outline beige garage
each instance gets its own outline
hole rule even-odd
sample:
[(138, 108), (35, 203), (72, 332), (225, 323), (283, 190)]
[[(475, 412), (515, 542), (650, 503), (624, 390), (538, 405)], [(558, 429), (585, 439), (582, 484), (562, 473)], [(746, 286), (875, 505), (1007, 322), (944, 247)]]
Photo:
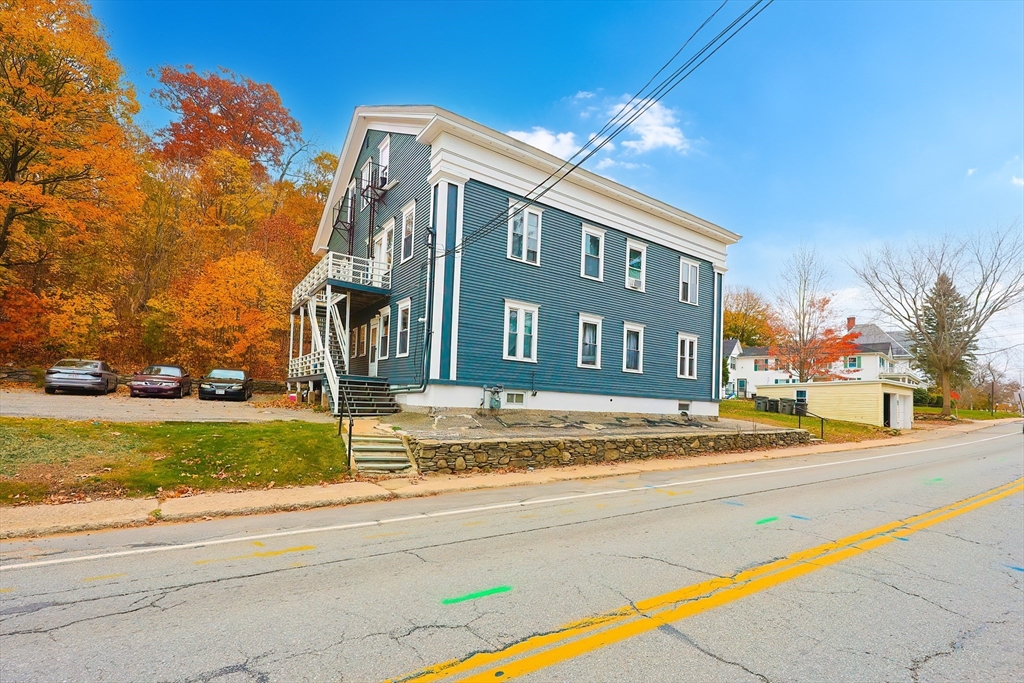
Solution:
[(887, 380), (841, 380), (835, 381), (763, 385), (756, 386), (758, 397), (787, 398), (806, 401), (809, 411), (825, 418), (863, 423), (900, 429), (911, 429), (913, 422), (913, 388), (909, 385)]

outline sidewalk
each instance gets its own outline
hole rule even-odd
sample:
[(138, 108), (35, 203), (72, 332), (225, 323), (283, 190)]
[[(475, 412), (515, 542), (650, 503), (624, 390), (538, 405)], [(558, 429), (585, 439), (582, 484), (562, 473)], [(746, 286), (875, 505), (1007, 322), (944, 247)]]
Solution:
[(746, 462), (919, 443), (972, 432), (1001, 424), (1020, 422), (1017, 418), (958, 424), (891, 438), (844, 444), (818, 444), (763, 451), (743, 452), (694, 457), (676, 457), (582, 466), (545, 468), (533, 471), (495, 474), (433, 476), (427, 478), (395, 478), (373, 483), (357, 481), (331, 485), (225, 493), (212, 493), (173, 499), (120, 499), (56, 505), (39, 505), (0, 509), (0, 539), (47, 535), (140, 525), (162, 521), (183, 521), (306, 509), (374, 501), (436, 495), (453, 492), (540, 484), (559, 481), (602, 478), (661, 471), (680, 470), (711, 465)]

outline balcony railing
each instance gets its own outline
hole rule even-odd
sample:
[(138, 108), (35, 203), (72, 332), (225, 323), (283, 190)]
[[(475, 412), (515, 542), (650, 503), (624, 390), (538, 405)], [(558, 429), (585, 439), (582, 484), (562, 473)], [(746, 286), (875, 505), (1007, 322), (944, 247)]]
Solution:
[(325, 372), (326, 366), (326, 353), (322, 350), (315, 350), (310, 353), (290, 359), (289, 363), (288, 372), (288, 377), (303, 377), (321, 374)]
[(324, 285), (328, 279), (383, 289), (390, 289), (391, 272), (387, 263), (365, 258), (333, 252), (328, 252), (293, 289), (292, 304), (294, 306)]

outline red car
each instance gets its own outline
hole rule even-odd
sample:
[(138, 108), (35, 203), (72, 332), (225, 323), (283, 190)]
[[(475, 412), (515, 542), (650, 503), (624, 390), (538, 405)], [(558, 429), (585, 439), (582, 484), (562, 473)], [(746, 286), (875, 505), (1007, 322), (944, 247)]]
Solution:
[(131, 397), (150, 396), (165, 396), (181, 398), (192, 394), (192, 381), (187, 371), (179, 365), (152, 365), (146, 367), (143, 371), (136, 373), (128, 384)]

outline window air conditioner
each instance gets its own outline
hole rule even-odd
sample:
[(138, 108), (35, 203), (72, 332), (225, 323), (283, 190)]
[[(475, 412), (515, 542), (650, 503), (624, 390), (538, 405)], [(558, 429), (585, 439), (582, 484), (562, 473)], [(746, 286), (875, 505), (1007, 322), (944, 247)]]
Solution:
[(633, 289), (637, 289), (637, 290), (641, 289), (641, 280), (637, 278), (628, 278), (628, 286)]

